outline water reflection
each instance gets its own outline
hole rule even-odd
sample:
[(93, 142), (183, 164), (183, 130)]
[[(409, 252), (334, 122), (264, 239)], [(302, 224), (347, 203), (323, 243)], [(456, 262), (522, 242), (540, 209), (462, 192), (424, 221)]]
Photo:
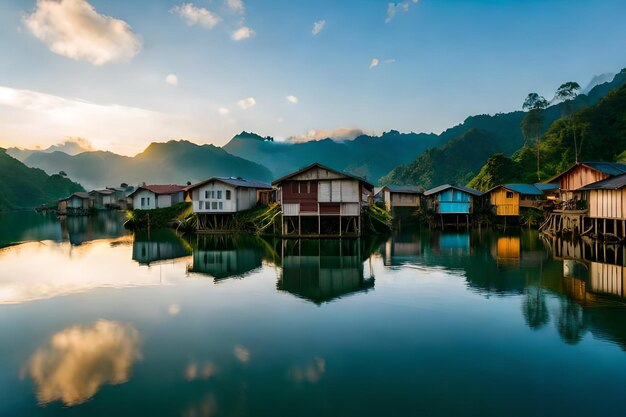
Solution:
[(154, 263), (182, 258), (191, 255), (192, 250), (185, 240), (180, 237), (176, 232), (168, 229), (145, 231), (139, 231), (135, 233), (133, 241), (132, 259), (136, 261), (141, 265), (150, 265)]
[(285, 291), (318, 304), (350, 294), (367, 291), (373, 288), (375, 279), (373, 275), (364, 278), (364, 262), (372, 253), (363, 249), (361, 240), (337, 240), (283, 240), (281, 244), (282, 272), (277, 285), (278, 290)]
[(86, 326), (72, 326), (54, 334), (46, 345), (38, 349), (31, 357), (28, 367), (29, 376), (35, 381), (37, 400), (43, 405), (59, 400), (70, 407), (84, 402), (93, 397), (103, 385), (117, 385), (126, 382), (131, 374), (133, 363), (141, 358), (139, 333), (132, 325), (103, 320)]

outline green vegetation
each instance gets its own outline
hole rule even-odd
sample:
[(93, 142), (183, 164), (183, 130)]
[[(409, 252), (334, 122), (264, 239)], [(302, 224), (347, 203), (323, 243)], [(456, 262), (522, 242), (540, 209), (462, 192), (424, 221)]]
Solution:
[[(523, 147), (510, 158), (503, 155), (495, 155), (490, 158), (480, 171), (478, 175), (470, 181), (469, 186), (485, 191), (495, 185), (510, 182), (523, 182), (530, 183), (548, 179), (565, 170), (577, 161), (620, 161), (625, 160), (626, 138), (626, 85), (611, 92), (597, 104), (557, 120), (537, 143)], [(537, 173), (536, 154), (540, 155), (540, 169)]]
[(244, 231), (256, 234), (275, 234), (280, 228), (280, 205), (277, 203), (273, 203), (268, 206), (259, 206), (252, 209), (240, 212), (235, 215), (235, 228), (239, 231)]
[(45, 204), (51, 204), (56, 205), (57, 200), (79, 191), (84, 191), (80, 184), (75, 183), (68, 179), (58, 174), (50, 176), (40, 169), (29, 168), (19, 161), (9, 156), (4, 149), (0, 149), (0, 210), (32, 208)]
[(190, 228), (194, 226), (190, 219), (193, 217), (193, 211), (191, 207), (191, 203), (179, 203), (170, 207), (150, 210), (131, 210), (127, 212), (127, 219), (124, 225), (127, 229), (134, 230), (138, 230), (150, 228), (153, 229), (158, 229), (171, 227), (178, 228), (179, 226), (187, 224)]
[(392, 219), (390, 214), (385, 209), (375, 205), (369, 205), (362, 213), (362, 217), (361, 221), (362, 229), (362, 233), (365, 235), (384, 234), (389, 233), (392, 229)]

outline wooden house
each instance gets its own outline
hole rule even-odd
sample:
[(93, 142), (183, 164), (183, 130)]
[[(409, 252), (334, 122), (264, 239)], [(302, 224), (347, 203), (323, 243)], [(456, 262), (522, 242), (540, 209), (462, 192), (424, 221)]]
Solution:
[(584, 193), (588, 206), (588, 218), (582, 232), (604, 235), (605, 236), (612, 236), (622, 239), (626, 238), (626, 174), (614, 177), (586, 185), (577, 191)]
[(281, 205), (282, 215), (282, 236), (291, 236), (314, 235), (319, 236), (359, 236), (361, 232), (361, 207), (369, 203), (373, 194), (373, 185), (362, 178), (326, 167), (317, 162), (300, 170), (278, 179), (271, 184), (277, 188), (277, 198)]
[[(542, 207), (547, 201), (547, 197), (543, 190), (539, 188), (539, 184), (505, 184), (496, 186), (487, 192), (489, 203), (497, 216), (519, 216), (525, 209)], [(556, 185), (551, 188), (548, 187), (542, 187), (547, 191), (556, 187)], [(546, 184), (546, 186), (550, 186), (552, 184)]]
[(586, 195), (578, 191), (585, 186), (603, 180), (626, 173), (626, 164), (609, 162), (578, 162), (565, 171), (546, 181), (546, 183), (554, 183), (559, 185), (559, 201), (564, 203), (564, 208), (573, 209), (584, 209), (585, 204), (577, 202), (586, 200)]
[(132, 200), (134, 210), (147, 210), (170, 207), (176, 204), (184, 201), (184, 194), (185, 186), (177, 185), (149, 185), (143, 184), (135, 189), (129, 196)]
[(409, 186), (387, 185), (377, 189), (376, 195), (379, 201), (383, 202), (388, 212), (393, 212), (393, 208), (407, 207), (414, 210), (420, 206), (421, 201), (421, 197), (424, 191), (423, 187), (415, 186)]
[(58, 205), (58, 213), (61, 215), (82, 215), (87, 214), (94, 206), (94, 200), (88, 193), (84, 192), (77, 192), (64, 199), (59, 200)]
[(215, 177), (187, 187), (186, 192), (192, 204), (194, 212), (198, 215), (198, 230), (213, 230), (228, 229), (232, 223), (232, 214), (256, 207), (260, 201), (270, 201), (265, 196), (272, 190), (272, 186), (267, 183), (242, 178), (226, 177)]
[(477, 190), (468, 187), (446, 184), (426, 191), (424, 192), (427, 208), (440, 216), (442, 227), (448, 222), (459, 224), (460, 220), (464, 220), (466, 225), (469, 225), (470, 217), (476, 209), (482, 207), (482, 199), (483, 193)]
[(94, 200), (94, 204), (96, 208), (104, 208), (112, 206), (116, 204), (116, 194), (114, 190), (108, 189), (103, 189), (99, 190), (94, 190), (88, 193)]

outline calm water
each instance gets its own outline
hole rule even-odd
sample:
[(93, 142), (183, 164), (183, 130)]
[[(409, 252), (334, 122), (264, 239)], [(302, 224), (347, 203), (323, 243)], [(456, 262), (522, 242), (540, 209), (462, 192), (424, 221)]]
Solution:
[[(622, 415), (626, 374), (626, 322), (623, 249), (542, 240), (532, 232), (488, 233), (404, 233), (382, 241), (269, 241), (247, 236), (179, 237), (169, 230), (127, 236), (117, 215), (59, 221), (26, 213), (0, 216), (0, 302), (0, 416), (377, 416), (396, 415), (557, 416)], [(35, 242), (6, 246), (27, 239)]]

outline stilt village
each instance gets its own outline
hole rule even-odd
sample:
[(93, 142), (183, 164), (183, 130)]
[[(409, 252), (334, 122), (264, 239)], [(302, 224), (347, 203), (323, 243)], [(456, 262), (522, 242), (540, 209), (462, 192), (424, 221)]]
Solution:
[(264, 216), (271, 227), (263, 227), (264, 233), (285, 237), (358, 237), (365, 233), (366, 216), (374, 208), (385, 215), (390, 227), (405, 227), (409, 224), (423, 223), (432, 228), (467, 228), (495, 225), (501, 227), (533, 225), (545, 234), (580, 236), (598, 240), (621, 241), (626, 238), (626, 164), (606, 162), (578, 162), (562, 173), (541, 183), (527, 184), (501, 184), (485, 192), (458, 185), (446, 184), (427, 190), (418, 185), (388, 185), (376, 187), (363, 178), (315, 163), (275, 180), (271, 184), (239, 177), (213, 177), (195, 184), (179, 185), (150, 185), (126, 186), (73, 194), (59, 201), (57, 211), (60, 216), (87, 215), (97, 210), (114, 209), (146, 214), (180, 205), (188, 209), (196, 231), (210, 233), (240, 231), (237, 217), (255, 210), (267, 211)]

